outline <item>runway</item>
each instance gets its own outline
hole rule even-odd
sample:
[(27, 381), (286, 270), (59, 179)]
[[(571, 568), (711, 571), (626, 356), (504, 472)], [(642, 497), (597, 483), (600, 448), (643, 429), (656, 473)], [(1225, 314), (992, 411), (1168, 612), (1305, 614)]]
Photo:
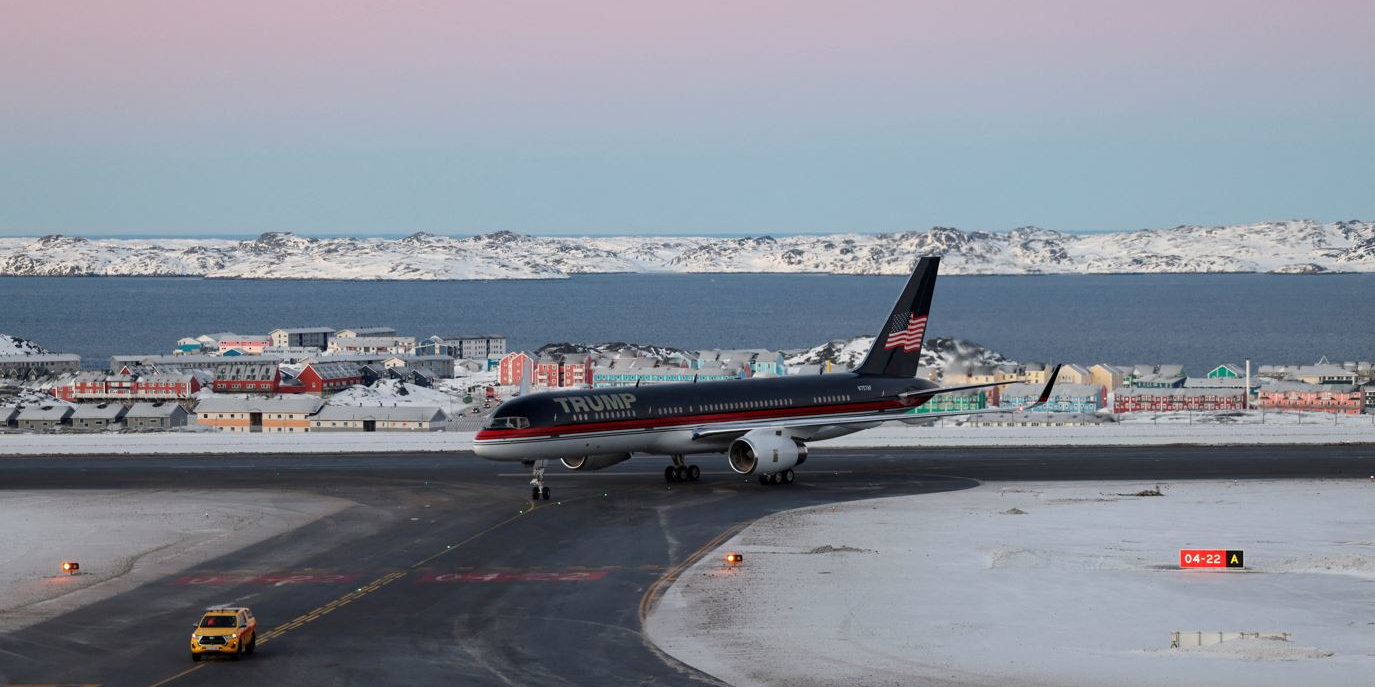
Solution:
[[(588, 685), (678, 685), (718, 683), (660, 653), (641, 635), (641, 617), (677, 572), (729, 535), (763, 515), (787, 509), (847, 500), (963, 489), (990, 480), (1155, 480), (1289, 478), (1367, 478), (1375, 473), (1375, 451), (1365, 446), (1147, 448), (813, 451), (796, 485), (768, 487), (726, 472), (720, 455), (696, 458), (706, 473), (700, 483), (668, 486), (657, 473), (667, 461), (641, 457), (606, 471), (579, 474), (551, 467), (549, 481), (556, 500), (532, 505), (519, 465), (490, 463), (469, 455), (19, 458), (0, 460), (0, 487), (7, 489), (266, 489), (317, 493), (351, 500), (358, 504), (300, 529), (0, 638), (0, 684), (189, 685)], [(191, 664), (184, 644), (200, 608), (230, 602), (253, 606), (262, 634), (257, 655), (244, 661)]]

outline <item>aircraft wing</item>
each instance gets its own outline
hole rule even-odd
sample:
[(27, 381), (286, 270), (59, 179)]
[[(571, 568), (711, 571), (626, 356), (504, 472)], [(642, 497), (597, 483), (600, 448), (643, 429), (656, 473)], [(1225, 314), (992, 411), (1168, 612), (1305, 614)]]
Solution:
[[(1029, 410), (1044, 404), (1048, 401), (1060, 368), (1058, 363), (1051, 373), (1037, 400), (1032, 404), (1019, 408), (997, 407), (966, 411), (952, 411), (912, 414), (905, 410), (830, 417), (732, 423), (700, 428), (693, 432), (693, 440), (744, 435), (750, 431), (763, 428), (786, 428), (830, 426), (835, 427), (865, 425), (896, 420), (905, 421), (924, 420), (953, 416), (964, 416)], [(923, 395), (932, 395), (973, 388), (980, 388), (1008, 383), (1009, 382), (943, 388), (929, 390)]]
[(1024, 383), (1028, 380), (1007, 380), (1004, 381), (947, 387), (940, 387), (932, 389), (920, 390), (904, 392), (898, 394), (898, 398), (905, 398), (924, 397), (945, 394), (954, 392), (963, 391), (1007, 385), (1018, 383)]

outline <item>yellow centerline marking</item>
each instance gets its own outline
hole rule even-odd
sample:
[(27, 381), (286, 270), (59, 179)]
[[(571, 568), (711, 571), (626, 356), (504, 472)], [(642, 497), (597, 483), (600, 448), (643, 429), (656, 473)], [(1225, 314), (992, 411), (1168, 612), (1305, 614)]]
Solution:
[(672, 584), (682, 572), (695, 563), (726, 540), (748, 526), (751, 522), (744, 522), (733, 526), (724, 531), (695, 551), (685, 559), (668, 570), (647, 588), (640, 601), (638, 612), (642, 627), (652, 608), (668, 585)]
[[(377, 590), (409, 574), (409, 571), (399, 571), (386, 574), (374, 581), (270, 630), (259, 634), (256, 644), (266, 644), (271, 640), (321, 617), (336, 608)], [(515, 515), (499, 522), (455, 544), (449, 545), (444, 549), (409, 566), (410, 571), (478, 539), (493, 531), (530, 514), (541, 508), (541, 504), (527, 499), (524, 507)], [(202, 663), (147, 686), (148, 687), (161, 687), (206, 666)]]
[(183, 671), (179, 673), (147, 686), (148, 687), (160, 687), (164, 685), (205, 667), (206, 664), (201, 663), (191, 668)]

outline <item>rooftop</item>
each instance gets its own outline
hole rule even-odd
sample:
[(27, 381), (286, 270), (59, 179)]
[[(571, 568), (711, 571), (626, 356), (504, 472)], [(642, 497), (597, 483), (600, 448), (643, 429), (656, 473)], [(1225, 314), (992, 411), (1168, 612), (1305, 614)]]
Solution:
[(126, 414), (126, 418), (169, 417), (173, 415), (180, 406), (176, 403), (172, 402), (163, 402), (139, 402), (134, 404)]
[(275, 334), (279, 332), (289, 334), (321, 333), (331, 334), (338, 330), (332, 327), (298, 327), (296, 328), (280, 328), (272, 330), (269, 334)]
[(221, 396), (212, 396), (201, 401), (194, 410), (198, 413), (219, 412), (253, 412), (299, 414), (312, 414), (320, 408), (323, 402), (318, 397), (307, 395), (284, 395), (266, 398), (240, 398)]
[(125, 409), (123, 405), (116, 403), (103, 403), (101, 404), (82, 404), (77, 406), (72, 415), (72, 419), (94, 419), (117, 420), (125, 414)]
[(31, 406), (23, 408), (18, 415), (18, 420), (61, 420), (69, 416), (72, 412), (72, 407), (67, 405), (59, 404), (49, 404), (51, 405)]

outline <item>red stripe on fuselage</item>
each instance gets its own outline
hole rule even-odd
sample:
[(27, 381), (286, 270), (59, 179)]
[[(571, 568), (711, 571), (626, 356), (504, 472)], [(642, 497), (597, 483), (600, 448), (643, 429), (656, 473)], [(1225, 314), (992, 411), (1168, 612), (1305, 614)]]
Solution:
[(612, 431), (620, 429), (636, 429), (672, 427), (710, 423), (771, 419), (784, 419), (891, 409), (918, 407), (928, 398), (918, 398), (916, 403), (909, 405), (897, 399), (870, 402), (815, 406), (798, 409), (794, 408), (769, 409), (723, 413), (698, 414), (603, 422), (582, 423), (520, 429), (482, 429), (476, 434), (475, 441), (514, 438), (531, 438), (568, 435), (589, 432)]

